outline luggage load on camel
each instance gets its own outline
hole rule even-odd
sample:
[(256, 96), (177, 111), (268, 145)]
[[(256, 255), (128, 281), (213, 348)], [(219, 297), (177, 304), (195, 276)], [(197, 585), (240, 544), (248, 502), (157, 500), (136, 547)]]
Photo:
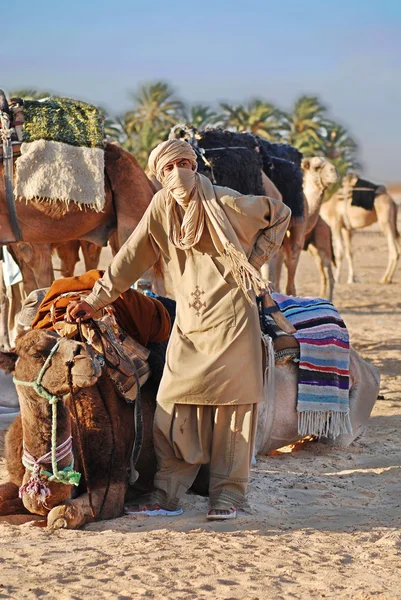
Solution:
[(209, 176), (215, 184), (232, 188), (244, 194), (262, 195), (266, 193), (263, 183), (262, 172), (271, 180), (281, 194), (284, 202), (292, 210), (292, 219), (302, 219), (304, 215), (304, 201), (302, 185), (302, 173), (301, 166), (302, 154), (295, 148), (287, 144), (269, 142), (254, 134), (243, 132), (234, 132), (218, 128), (209, 128), (199, 131), (190, 125), (179, 124), (172, 128), (169, 138), (186, 139), (193, 147), (198, 156), (198, 170)]
[(26, 100), (21, 107), (19, 103), (16, 107), (11, 106), (11, 119), (10, 126), (17, 130), (22, 142), (20, 151), (21, 155), (16, 162), (16, 178), (14, 192), (16, 198), (28, 200), (44, 200), (50, 202), (60, 200), (67, 203), (73, 202), (80, 206), (99, 211), (103, 209), (105, 201), (104, 182), (104, 137), (103, 116), (96, 107), (81, 101), (55, 97), (40, 101)]

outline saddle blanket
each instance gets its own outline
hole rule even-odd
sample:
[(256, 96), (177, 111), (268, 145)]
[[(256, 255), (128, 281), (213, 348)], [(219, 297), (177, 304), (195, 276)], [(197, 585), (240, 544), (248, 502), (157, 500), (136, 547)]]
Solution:
[(349, 411), (349, 371), (350, 351), (349, 334), (345, 324), (333, 304), (324, 299), (307, 297), (292, 297), (273, 292), (272, 296), (283, 313), (296, 329), (294, 336), (300, 345), (300, 353), (297, 408), (298, 416), (298, 431), (302, 436), (313, 435), (335, 438), (342, 434), (352, 433)]
[(16, 160), (16, 177), (14, 193), (17, 198), (26, 200), (55, 202), (60, 201), (67, 203), (73, 202), (80, 206), (85, 206), (97, 211), (102, 211), (105, 203), (104, 178), (104, 137), (103, 116), (97, 108), (89, 104), (65, 98), (51, 98), (41, 101), (25, 101), (23, 107), (21, 156)]
[(369, 211), (373, 210), (374, 202), (377, 191), (382, 186), (374, 184), (366, 180), (358, 179), (352, 191), (352, 196), (351, 205), (363, 208)]

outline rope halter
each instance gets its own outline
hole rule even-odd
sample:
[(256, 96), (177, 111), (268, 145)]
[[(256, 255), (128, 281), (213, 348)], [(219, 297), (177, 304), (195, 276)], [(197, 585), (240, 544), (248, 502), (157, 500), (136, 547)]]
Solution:
[[(38, 495), (43, 503), (51, 493), (43, 478), (47, 476), (47, 480), (65, 484), (78, 486), (80, 480), (81, 474), (73, 470), (74, 464), (74, 459), (73, 454), (71, 464), (61, 470), (58, 469), (57, 463), (67, 456), (72, 453), (72, 437), (70, 436), (57, 447), (57, 404), (61, 397), (50, 393), (40, 384), (45, 372), (49, 366), (51, 359), (59, 347), (61, 340), (58, 340), (50, 352), (45, 362), (40, 371), (36, 381), (28, 382), (13, 378), (14, 383), (21, 386), (32, 387), (38, 395), (46, 399), (52, 407), (51, 451), (36, 459), (29, 451), (23, 442), (23, 451), (22, 462), (26, 469), (33, 471), (29, 481), (19, 488), (19, 496), (21, 499), (23, 492), (32, 497)], [(52, 472), (41, 469), (41, 463), (51, 464), (52, 468)]]

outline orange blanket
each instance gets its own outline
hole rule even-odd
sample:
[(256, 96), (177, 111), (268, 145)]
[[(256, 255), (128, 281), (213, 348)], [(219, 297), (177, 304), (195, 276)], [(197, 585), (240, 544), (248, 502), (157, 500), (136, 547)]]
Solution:
[[(116, 319), (121, 328), (129, 335), (145, 347), (150, 342), (161, 342), (167, 340), (170, 334), (171, 322), (167, 311), (162, 303), (135, 290), (129, 289), (118, 298), (113, 304)], [(68, 303), (72, 300), (79, 299), (79, 294), (90, 293), (96, 281), (102, 276), (103, 272), (98, 270), (91, 270), (80, 276), (65, 278), (54, 281), (40, 305), (31, 327), (38, 329), (52, 329), (53, 325), (50, 315), (50, 308), (56, 298), (65, 293), (77, 292), (77, 297), (71, 296), (60, 299), (56, 304), (56, 321), (63, 321)]]

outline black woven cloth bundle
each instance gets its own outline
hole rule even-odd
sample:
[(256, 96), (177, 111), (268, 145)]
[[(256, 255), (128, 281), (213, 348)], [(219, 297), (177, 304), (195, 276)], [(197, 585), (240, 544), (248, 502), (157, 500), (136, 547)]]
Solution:
[(374, 202), (377, 191), (381, 186), (365, 180), (359, 178), (356, 183), (352, 191), (352, 198), (351, 205), (359, 207), (369, 211), (373, 210)]

